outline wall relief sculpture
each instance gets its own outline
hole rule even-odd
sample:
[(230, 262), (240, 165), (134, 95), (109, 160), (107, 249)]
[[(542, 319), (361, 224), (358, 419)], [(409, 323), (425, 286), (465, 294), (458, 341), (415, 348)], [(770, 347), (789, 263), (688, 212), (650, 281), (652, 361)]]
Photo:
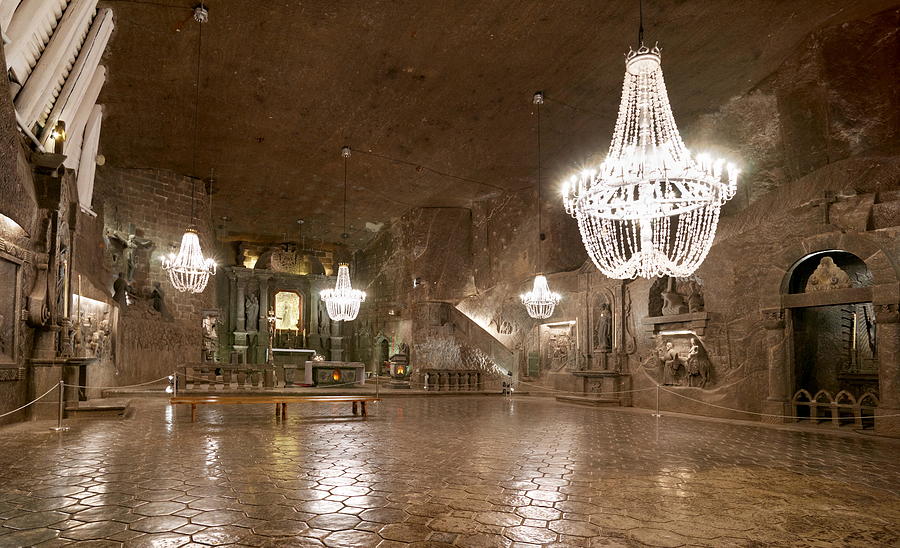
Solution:
[(651, 287), (648, 302), (648, 316), (653, 317), (675, 315), (700, 312), (704, 311), (704, 302), (702, 282), (693, 278), (682, 278), (664, 277), (656, 280)]
[(609, 352), (612, 348), (612, 330), (613, 316), (608, 302), (601, 296), (598, 297), (599, 305), (594, 319), (593, 340), (593, 347), (595, 352)]
[(845, 271), (835, 264), (833, 258), (826, 256), (821, 259), (817, 267), (813, 273), (809, 278), (805, 287), (806, 292), (824, 291), (837, 289), (850, 288), (852, 285), (850, 277)]
[(112, 256), (114, 264), (119, 264), (122, 260), (124, 263), (123, 267), (125, 279), (128, 284), (132, 284), (134, 280), (135, 267), (136, 263), (134, 254), (139, 249), (152, 247), (153, 243), (150, 239), (137, 237), (134, 225), (130, 224), (127, 232), (123, 232), (110, 229), (106, 229), (106, 238), (116, 249)]
[(218, 361), (219, 338), (217, 329), (219, 321), (219, 316), (218, 311), (205, 311), (201, 319), (202, 337), (202, 356), (204, 361)]
[(669, 386), (680, 386), (700, 388), (712, 388), (713, 382), (713, 368), (706, 349), (698, 337), (690, 334), (660, 336), (657, 340), (657, 345), (653, 353), (644, 363), (644, 369), (662, 385)]

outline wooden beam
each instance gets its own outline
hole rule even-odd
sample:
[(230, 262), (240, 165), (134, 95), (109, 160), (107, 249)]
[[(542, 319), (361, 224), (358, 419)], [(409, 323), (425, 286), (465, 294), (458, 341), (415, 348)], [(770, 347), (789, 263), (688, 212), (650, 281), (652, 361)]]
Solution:
[(71, 169), (77, 169), (80, 157), (77, 152), (81, 150), (84, 128), (105, 82), (106, 70), (101, 64), (96, 72), (85, 94), (84, 98), (71, 123), (67, 123), (67, 132), (69, 139), (65, 144), (64, 153), (68, 156), (64, 166)]
[(67, 4), (67, 0), (22, 0), (14, 11), (8, 27), (4, 30), (10, 42), (5, 49), (7, 68), (12, 72), (13, 76), (20, 84), (24, 83), (52, 34)]
[(46, 107), (57, 81), (63, 73), (70, 57), (74, 57), (81, 31), (86, 25), (96, 6), (97, 0), (72, 0), (66, 9), (46, 48), (42, 53), (34, 69), (28, 77), (15, 100), (15, 106), (29, 126), (33, 126)]
[(872, 302), (872, 287), (860, 287), (858, 288), (850, 288), (794, 294), (787, 294), (782, 296), (782, 304), (783, 308), (793, 308), (823, 306), (845, 304), (868, 302)]
[(92, 197), (96, 167), (96, 159), (99, 145), (99, 141), (103, 111), (102, 105), (95, 105), (84, 129), (79, 164), (77, 172), (77, 186), (79, 205), (83, 210), (91, 211)]
[(74, 116), (96, 71), (114, 27), (112, 10), (103, 7), (98, 13), (93, 22), (76, 60), (64, 84), (44, 125), (39, 137), (46, 147), (50, 139), (50, 135), (59, 120), (65, 121), (68, 125)]

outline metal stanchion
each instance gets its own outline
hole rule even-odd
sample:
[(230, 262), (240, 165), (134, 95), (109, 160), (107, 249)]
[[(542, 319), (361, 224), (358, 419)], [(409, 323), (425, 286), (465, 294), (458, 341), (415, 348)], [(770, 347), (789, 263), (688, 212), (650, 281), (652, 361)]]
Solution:
[(64, 410), (64, 381), (60, 379), (58, 386), (58, 408), (57, 427), (51, 427), (51, 430), (59, 432), (69, 430), (69, 426), (63, 426), (62, 422), (63, 418)]
[(656, 412), (650, 415), (656, 417), (661, 417), (660, 408), (660, 387), (658, 384), (656, 387)]
[(173, 380), (173, 397), (177, 397), (178, 387), (178, 381), (177, 370), (173, 372), (172, 378)]
[(376, 397), (379, 397), (380, 391), (380, 374), (376, 375)]

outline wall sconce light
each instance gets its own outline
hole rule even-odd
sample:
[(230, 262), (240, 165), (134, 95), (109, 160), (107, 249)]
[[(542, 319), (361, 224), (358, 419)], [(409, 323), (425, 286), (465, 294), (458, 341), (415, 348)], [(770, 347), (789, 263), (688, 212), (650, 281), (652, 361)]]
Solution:
[(62, 154), (65, 141), (66, 141), (66, 127), (64, 121), (58, 121), (56, 125), (53, 129), (50, 134), (51, 139), (54, 141), (54, 153), (58, 154)]
[(423, 281), (421, 277), (417, 277), (413, 279), (413, 287), (416, 288), (420, 287), (423, 283)]

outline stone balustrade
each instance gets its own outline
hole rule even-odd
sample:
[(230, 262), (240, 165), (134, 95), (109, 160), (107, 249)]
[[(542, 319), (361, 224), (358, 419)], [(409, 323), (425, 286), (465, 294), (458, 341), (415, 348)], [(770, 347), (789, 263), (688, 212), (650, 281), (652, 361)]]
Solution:
[(858, 399), (846, 390), (842, 390), (835, 395), (826, 390), (820, 390), (813, 396), (808, 390), (800, 389), (794, 395), (791, 401), (795, 416), (804, 417), (797, 420), (807, 420), (814, 423), (829, 423), (834, 427), (850, 424), (857, 428), (873, 427), (875, 411), (879, 404), (879, 398), (871, 391), (866, 392)]
[(484, 390), (484, 381), (483, 372), (476, 370), (456, 370), (434, 369), (422, 369), (422, 377), (427, 391), (479, 391)]

